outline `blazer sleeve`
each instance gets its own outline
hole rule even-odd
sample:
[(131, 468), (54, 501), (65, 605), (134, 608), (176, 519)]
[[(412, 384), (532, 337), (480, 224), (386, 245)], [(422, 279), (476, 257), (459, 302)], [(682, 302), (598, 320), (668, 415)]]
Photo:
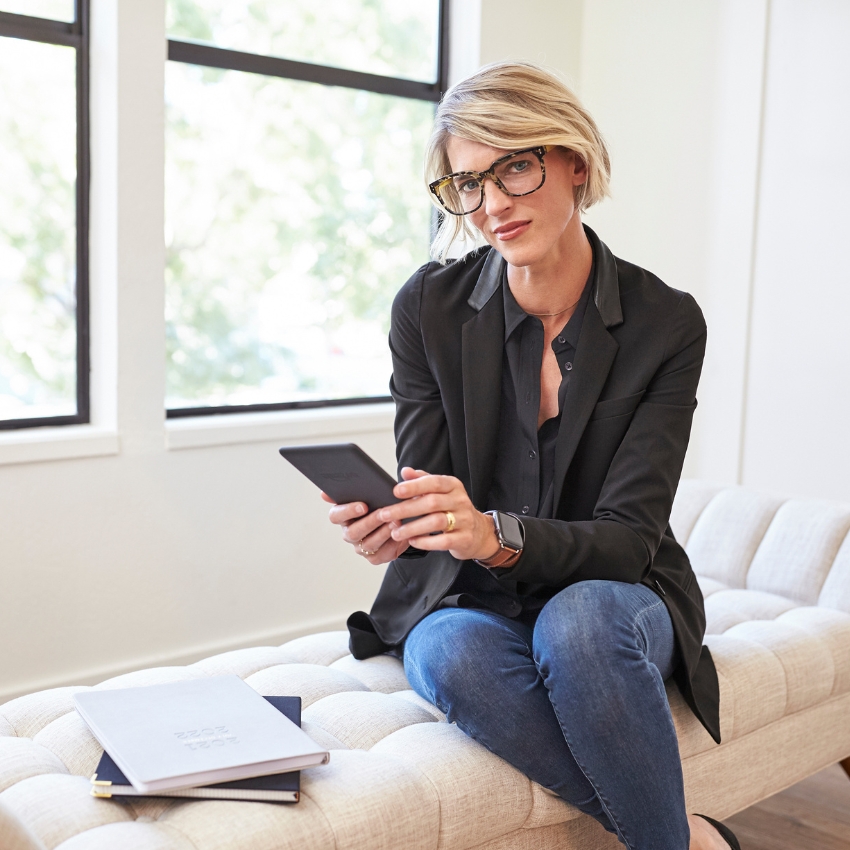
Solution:
[(523, 555), (512, 569), (494, 571), (500, 579), (563, 586), (582, 580), (601, 579), (637, 583), (647, 576), (668, 524), (674, 497), (684, 462), (696, 401), (696, 392), (705, 352), (706, 328), (702, 314), (693, 297), (684, 293), (669, 323), (669, 332), (661, 362), (648, 384), (609, 466), (590, 521), (568, 521), (522, 518), (526, 536)]
[(426, 265), (419, 269), (400, 290), (393, 303), (389, 345), (392, 357), (393, 373), (390, 382), (390, 391), (396, 405), (395, 434), (398, 465), (424, 469), (435, 474), (452, 474), (448, 429), (440, 388), (430, 368), (422, 331), (421, 311)]

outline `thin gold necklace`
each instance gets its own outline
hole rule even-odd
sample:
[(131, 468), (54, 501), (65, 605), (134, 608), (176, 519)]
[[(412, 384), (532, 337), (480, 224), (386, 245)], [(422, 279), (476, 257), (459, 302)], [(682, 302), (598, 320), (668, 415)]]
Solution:
[(557, 316), (562, 314), (577, 306), (577, 305), (581, 299), (581, 295), (576, 302), (560, 311), (552, 313), (535, 313), (529, 312), (529, 316), (530, 315), (537, 317), (548, 317)]

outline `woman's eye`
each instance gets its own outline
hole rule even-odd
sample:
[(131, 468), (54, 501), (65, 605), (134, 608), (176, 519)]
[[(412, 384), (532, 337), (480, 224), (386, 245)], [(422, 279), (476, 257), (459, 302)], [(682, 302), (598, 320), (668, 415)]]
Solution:
[(510, 163), (510, 170), (516, 173), (520, 173), (527, 169), (530, 165), (530, 161), (526, 160), (513, 161), (515, 162)]
[(462, 193), (472, 193), (478, 191), (479, 187), (479, 182), (473, 179), (469, 179), (458, 184), (457, 187), (458, 192)]

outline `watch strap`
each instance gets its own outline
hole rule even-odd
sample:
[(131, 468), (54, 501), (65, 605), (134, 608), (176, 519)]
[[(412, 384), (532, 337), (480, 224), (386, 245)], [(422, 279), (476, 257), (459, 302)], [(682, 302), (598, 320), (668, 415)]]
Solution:
[(500, 547), (494, 555), (484, 559), (474, 559), (475, 562), (487, 568), (508, 568), (513, 566), (519, 559), (522, 553), (522, 548), (517, 549), (507, 544), (504, 540), (500, 531), (499, 525), (495, 518), (496, 511), (490, 511), (486, 513), (493, 519), (494, 525), (494, 529), (498, 538)]
[(492, 557), (485, 559), (475, 559), (475, 562), (487, 568), (507, 568), (513, 566), (519, 559), (523, 550), (517, 550), (500, 543), (500, 549)]

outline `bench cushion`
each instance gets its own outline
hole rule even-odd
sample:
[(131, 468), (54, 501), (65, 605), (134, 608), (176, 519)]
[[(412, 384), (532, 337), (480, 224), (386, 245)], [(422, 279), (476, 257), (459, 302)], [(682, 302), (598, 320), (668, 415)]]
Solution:
[[(220, 654), (188, 666), (153, 668), (116, 677), (94, 686), (100, 690), (235, 673), (262, 694), (302, 696), (304, 729), (332, 752), (331, 764), (302, 772), (302, 800), (297, 806), (146, 798), (121, 802), (91, 798), (89, 780), (102, 750), (73, 708), (73, 695), (84, 687), (59, 688), (25, 696), (0, 706), (0, 846), (6, 850), (284, 850), (291, 848), (476, 850), (612, 850), (620, 845), (597, 824), (531, 781), (465, 735), (409, 688), (400, 661), (387, 655), (357, 662), (349, 653), (346, 631), (302, 637), (278, 647), (257, 647)], [(723, 818), (850, 753), (850, 541), (850, 508), (832, 503), (798, 501), (699, 482), (682, 482), (671, 523), (692, 559), (706, 601), (707, 635), (720, 680), (722, 745), (718, 748), (669, 681), (666, 690), (679, 737), (689, 808)]]

